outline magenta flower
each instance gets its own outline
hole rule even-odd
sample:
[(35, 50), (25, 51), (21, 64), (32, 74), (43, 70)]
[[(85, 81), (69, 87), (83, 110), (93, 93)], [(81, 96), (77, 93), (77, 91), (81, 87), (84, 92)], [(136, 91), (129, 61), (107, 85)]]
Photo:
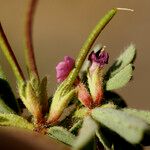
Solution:
[(90, 52), (92, 53), (90, 54), (88, 59), (93, 63), (93, 62), (97, 64), (98, 65), (100, 65), (98, 66), (102, 68), (105, 64), (108, 64), (109, 55), (108, 54), (106, 51), (102, 51), (100, 50), (95, 53), (94, 51)]
[(97, 67), (102, 68), (103, 68), (105, 64), (108, 64), (109, 55), (108, 54), (106, 51), (104, 51), (103, 47), (102, 49), (97, 51), (97, 52), (92, 51), (89, 56), (88, 59), (91, 63), (90, 70), (89, 68), (90, 74), (92, 74)]
[(59, 62), (56, 67), (56, 74), (57, 82), (59, 83), (65, 80), (69, 74), (71, 70), (72, 70), (75, 64), (75, 60), (72, 58), (68, 56), (65, 56), (63, 61)]

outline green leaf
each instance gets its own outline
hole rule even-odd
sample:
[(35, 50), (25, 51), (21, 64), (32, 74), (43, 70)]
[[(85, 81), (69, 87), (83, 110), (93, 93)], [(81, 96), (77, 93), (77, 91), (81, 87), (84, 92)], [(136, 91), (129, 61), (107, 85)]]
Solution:
[(107, 91), (117, 89), (122, 87), (126, 85), (130, 80), (132, 76), (132, 70), (133, 72), (132, 64), (130, 64), (128, 65), (114, 76), (107, 81), (106, 84), (106, 90), (109, 90)]
[(21, 117), (17, 115), (13, 114), (4, 114), (0, 113), (0, 126), (9, 126), (21, 128), (32, 130), (33, 130), (33, 124), (29, 123), (28, 121)]
[(128, 114), (120, 110), (118, 110), (110, 108), (96, 108), (92, 110), (92, 117), (96, 120), (100, 122), (102, 124), (118, 134), (122, 137), (127, 141), (133, 144), (137, 144), (141, 142), (143, 140), (144, 136), (144, 134), (148, 131), (150, 131), (150, 126), (144, 121), (138, 118)]
[(49, 136), (58, 140), (66, 144), (71, 145), (72, 145), (74, 140), (75, 140), (75, 136), (66, 129), (62, 127), (56, 126), (52, 127), (50, 127), (47, 132)]
[(7, 114), (11, 113), (14, 114), (15, 112), (5, 104), (3, 100), (0, 98), (0, 113), (3, 113)]
[(1, 66), (0, 67), (0, 78), (4, 80), (8, 80), (7, 79), (3, 70)]
[(95, 135), (97, 130), (98, 130), (98, 126), (96, 122), (89, 116), (88, 116), (84, 118), (82, 128), (80, 129), (79, 134), (74, 142), (73, 147), (75, 147), (73, 148), (77, 150), (81, 149), (85, 149), (83, 148), (93, 139)]
[(119, 72), (125, 67), (129, 64), (133, 62), (135, 58), (136, 54), (136, 50), (135, 45), (131, 44), (125, 49), (125, 50), (118, 58), (109, 69), (106, 74), (105, 77), (106, 81), (107, 80), (111, 78)]
[(129, 108), (126, 108), (122, 109), (123, 111), (131, 115), (133, 115), (142, 119), (148, 123), (149, 125), (150, 123), (150, 111), (140, 110)]

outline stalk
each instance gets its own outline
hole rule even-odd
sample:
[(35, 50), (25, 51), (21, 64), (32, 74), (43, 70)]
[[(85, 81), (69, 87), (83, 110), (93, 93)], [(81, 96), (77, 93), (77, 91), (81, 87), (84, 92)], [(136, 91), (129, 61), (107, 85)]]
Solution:
[(72, 86), (76, 78), (77, 77), (80, 70), (92, 46), (95, 41), (104, 28), (110, 21), (114, 16), (116, 14), (117, 10), (115, 7), (114, 9), (112, 9), (106, 13), (106, 14), (98, 23), (94, 28), (90, 34), (89, 35), (87, 39), (84, 43), (81, 49), (80, 50), (80, 51), (75, 63), (75, 68), (69, 75), (66, 82), (71, 86)]
[(27, 13), (26, 19), (25, 32), (25, 45), (26, 49), (25, 47), (26, 62), (28, 69), (29, 75), (33, 74), (36, 75), (36, 76), (39, 80), (39, 77), (38, 72), (35, 59), (34, 50), (33, 44), (32, 31), (33, 28), (31, 27), (33, 27), (34, 15), (36, 8), (38, 0), (31, 0), (30, 4), (29, 5), (29, 9)]
[(15, 76), (16, 76), (16, 78), (18, 82), (18, 83), (26, 81), (25, 80), (25, 79), (22, 71), (16, 58), (10, 45), (7, 39), (1, 24), (0, 22), (0, 46), (3, 52), (9, 63), (10, 64)]

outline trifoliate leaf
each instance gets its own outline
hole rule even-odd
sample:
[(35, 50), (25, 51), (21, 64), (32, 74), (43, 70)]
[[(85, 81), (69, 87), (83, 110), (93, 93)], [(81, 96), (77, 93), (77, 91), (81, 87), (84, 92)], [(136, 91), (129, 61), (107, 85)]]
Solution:
[(56, 126), (52, 127), (50, 127), (47, 132), (49, 136), (58, 140), (66, 144), (71, 145), (72, 145), (74, 140), (75, 140), (75, 136), (70, 132), (66, 129), (62, 127)]
[(102, 124), (118, 134), (127, 141), (131, 143), (132, 144), (136, 144), (140, 143), (143, 139), (144, 138), (144, 134), (148, 131), (150, 131), (150, 126), (144, 121), (139, 118), (133, 116), (128, 114), (128, 113), (123, 112), (123, 111), (110, 108), (96, 108), (92, 110), (92, 117), (96, 120), (100, 122)]
[(79, 150), (84, 149), (85, 146), (93, 139), (95, 135), (97, 130), (98, 130), (98, 126), (96, 122), (89, 116), (88, 116), (84, 118), (82, 127), (79, 132), (79, 134), (74, 142), (73, 147), (75, 148), (73, 149)]
[(150, 111), (140, 110), (129, 108), (126, 108), (122, 109), (123, 111), (131, 115), (133, 115), (142, 119), (148, 123), (149, 125), (150, 123)]
[[(150, 126), (150, 111), (140, 110), (129, 108), (126, 108), (122, 109), (122, 110), (130, 115), (132, 115), (141, 119), (148, 123)], [(150, 135), (150, 133), (146, 133), (148, 134), (145, 136), (143, 141), (142, 142), (143, 145), (150, 145), (150, 139), (149, 141)]]
[(8, 126), (22, 128), (26, 129), (33, 130), (33, 124), (29, 123), (28, 121), (21, 117), (17, 115), (13, 114), (4, 114), (0, 113), (0, 126)]
[(111, 78), (119, 72), (125, 67), (129, 64), (133, 62), (135, 58), (136, 54), (136, 50), (134, 45), (132, 44), (130, 44), (125, 50), (118, 58), (111, 67), (110, 67), (105, 76), (105, 80), (109, 80)]
[(11, 108), (7, 106), (1, 98), (0, 99), (0, 113), (10, 114), (10, 113), (14, 114), (15, 113)]
[(132, 76), (132, 70), (133, 72), (132, 65), (133, 64), (130, 64), (128, 65), (123, 69), (111, 78), (106, 82), (106, 90), (109, 90), (107, 91), (117, 89), (122, 87), (126, 85), (130, 80)]

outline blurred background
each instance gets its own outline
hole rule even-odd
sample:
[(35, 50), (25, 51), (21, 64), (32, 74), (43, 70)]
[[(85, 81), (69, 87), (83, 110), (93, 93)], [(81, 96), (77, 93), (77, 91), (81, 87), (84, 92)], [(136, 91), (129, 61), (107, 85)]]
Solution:
[[(134, 9), (134, 12), (120, 11), (105, 29), (95, 43), (101, 43), (107, 46), (106, 50), (109, 52), (110, 56), (109, 66), (113, 62), (116, 57), (123, 51), (124, 47), (128, 46), (131, 42), (136, 44), (138, 55), (135, 64), (136, 68), (134, 72), (134, 80), (125, 87), (117, 91), (124, 97), (130, 107), (150, 110), (149, 88), (150, 80), (150, 37), (150, 1), (148, 0), (110, 0), (62, 0), (64, 1), (56, 0), (41, 0), (38, 5), (35, 17), (33, 33), (35, 53), (38, 68), (41, 77), (47, 75), (49, 79), (48, 88), (49, 94), (52, 94), (56, 88), (55, 67), (58, 62), (63, 59), (66, 54), (76, 58), (80, 48), (91, 30), (102, 16), (113, 7), (125, 7)], [(23, 42), (24, 36), (24, 27), (25, 15), (29, 0), (0, 0), (0, 19), (4, 29), (19, 62), (25, 73), (26, 73), (25, 67)], [(16, 85), (15, 78), (7, 61), (0, 50), (0, 63), (3, 67), (15, 92)]]

